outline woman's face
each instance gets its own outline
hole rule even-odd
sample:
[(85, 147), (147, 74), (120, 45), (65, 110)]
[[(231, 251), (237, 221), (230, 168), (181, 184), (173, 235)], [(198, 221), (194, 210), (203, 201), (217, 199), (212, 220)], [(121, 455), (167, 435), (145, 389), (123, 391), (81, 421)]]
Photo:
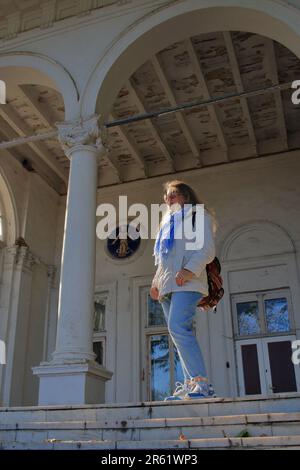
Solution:
[(173, 187), (169, 187), (166, 193), (164, 198), (166, 203), (169, 207), (169, 208), (173, 205), (175, 210), (179, 208), (184, 206), (185, 202), (185, 198), (184, 197), (177, 189)]

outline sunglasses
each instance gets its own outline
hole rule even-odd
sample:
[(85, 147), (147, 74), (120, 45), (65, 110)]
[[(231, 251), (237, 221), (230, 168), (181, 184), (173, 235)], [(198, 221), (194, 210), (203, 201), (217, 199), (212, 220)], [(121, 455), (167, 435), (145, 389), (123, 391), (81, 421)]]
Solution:
[(165, 194), (165, 199), (172, 199), (178, 196), (179, 195), (181, 194), (177, 191), (173, 191)]

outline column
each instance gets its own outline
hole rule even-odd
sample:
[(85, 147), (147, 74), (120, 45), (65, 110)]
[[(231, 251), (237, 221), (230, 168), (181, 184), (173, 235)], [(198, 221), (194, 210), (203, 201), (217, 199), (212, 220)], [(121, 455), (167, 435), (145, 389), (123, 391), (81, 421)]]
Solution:
[(105, 401), (105, 382), (111, 378), (112, 373), (95, 363), (92, 345), (94, 302), (94, 289), (96, 246), (96, 215), (98, 160), (104, 150), (102, 144), (96, 115), (87, 120), (62, 123), (57, 125), (59, 130), (59, 139), (70, 162), (70, 169), (66, 213), (60, 283), (56, 347), (51, 363), (42, 363), (41, 366), (33, 369), (34, 373), (40, 377), (39, 404), (73, 404), (100, 403)]
[(23, 403), (24, 392), (25, 368), (26, 366), (28, 329), (30, 328), (32, 278), (36, 260), (23, 238), (19, 237), (14, 246), (6, 249), (5, 270), (12, 270), (9, 279), (11, 283), (7, 290), (10, 297), (3, 300), (6, 305), (8, 316), (7, 321), (6, 344), (6, 355), (7, 363), (5, 366), (5, 377), (3, 385), (3, 404), (7, 406), (19, 406)]

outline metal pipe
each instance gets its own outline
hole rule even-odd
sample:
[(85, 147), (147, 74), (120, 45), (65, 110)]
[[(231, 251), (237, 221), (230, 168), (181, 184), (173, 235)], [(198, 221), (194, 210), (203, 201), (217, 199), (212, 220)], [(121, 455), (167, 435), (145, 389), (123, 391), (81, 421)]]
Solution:
[[(104, 123), (104, 127), (109, 128), (128, 124), (144, 120), (155, 118), (187, 109), (192, 109), (198, 107), (202, 107), (212, 105), (216, 103), (221, 103), (234, 98), (247, 97), (254, 96), (279, 89), (290, 89), (293, 82), (279, 84), (246, 92), (228, 94), (221, 97), (213, 98), (202, 101), (197, 101), (162, 109), (158, 111), (146, 113), (127, 118)], [(52, 129), (47, 132), (13, 139), (10, 141), (6, 141), (0, 142), (0, 149), (10, 148), (19, 145), (55, 137), (57, 137), (58, 131), (54, 129)]]
[(53, 129), (53, 130), (43, 133), (37, 134), (31, 135), (33, 136), (28, 136), (16, 138), (9, 141), (4, 141), (0, 142), (0, 150), (2, 149), (14, 147), (22, 144), (26, 144), (32, 142), (43, 140), (55, 137), (57, 136), (58, 131)]
[(244, 91), (246, 92), (228, 94), (221, 97), (213, 98), (208, 99), (203, 101), (196, 101), (180, 105), (174, 106), (157, 111), (146, 113), (131, 117), (123, 119), (115, 120), (111, 122), (104, 123), (104, 126), (108, 128), (124, 125), (131, 123), (154, 118), (173, 113), (179, 111), (187, 109), (191, 109), (197, 107), (202, 107), (226, 101), (235, 98), (254, 96), (267, 92), (273, 91), (277, 89), (285, 89), (290, 88), (293, 82), (288, 82), (290, 83), (279, 84), (251, 91)]

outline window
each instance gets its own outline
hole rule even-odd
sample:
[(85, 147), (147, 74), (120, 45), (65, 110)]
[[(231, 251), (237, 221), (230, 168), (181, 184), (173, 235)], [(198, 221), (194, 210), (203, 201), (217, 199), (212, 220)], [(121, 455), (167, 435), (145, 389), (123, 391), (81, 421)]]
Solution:
[(259, 313), (258, 302), (252, 301), (247, 302), (240, 302), (236, 304), (237, 310), (238, 332), (240, 336), (255, 334), (260, 334)]
[(292, 316), (292, 308), (289, 289), (281, 289), (279, 290), (269, 291), (254, 293), (232, 295), (233, 309), (233, 319), (235, 338), (260, 337), (287, 334), (291, 334), (295, 331)]
[(94, 332), (97, 333), (105, 331), (105, 313), (106, 301), (106, 297), (102, 297), (98, 296), (95, 300), (94, 321)]
[(167, 327), (165, 319), (161, 305), (158, 301), (153, 301), (148, 293), (147, 298), (148, 303), (147, 308), (147, 326), (150, 327), (160, 326)]
[(168, 334), (162, 334), (160, 335), (152, 335), (148, 337), (148, 341), (150, 350), (150, 364), (151, 370), (150, 379), (151, 388), (150, 392), (151, 400), (158, 401), (164, 400), (165, 397), (173, 392), (174, 382), (179, 381), (183, 382), (183, 375), (177, 351), (173, 345), (171, 339)]
[(107, 333), (106, 328), (106, 308), (108, 295), (107, 291), (102, 293), (97, 293), (95, 297), (94, 304), (94, 315), (93, 338), (93, 350), (96, 355), (96, 362), (100, 365), (105, 366), (105, 360), (106, 338)]
[(288, 303), (286, 297), (270, 299), (264, 300), (264, 308), (265, 312), (266, 324), (268, 332), (273, 333), (282, 332), (286, 332), (290, 331), (290, 324), (288, 310)]

